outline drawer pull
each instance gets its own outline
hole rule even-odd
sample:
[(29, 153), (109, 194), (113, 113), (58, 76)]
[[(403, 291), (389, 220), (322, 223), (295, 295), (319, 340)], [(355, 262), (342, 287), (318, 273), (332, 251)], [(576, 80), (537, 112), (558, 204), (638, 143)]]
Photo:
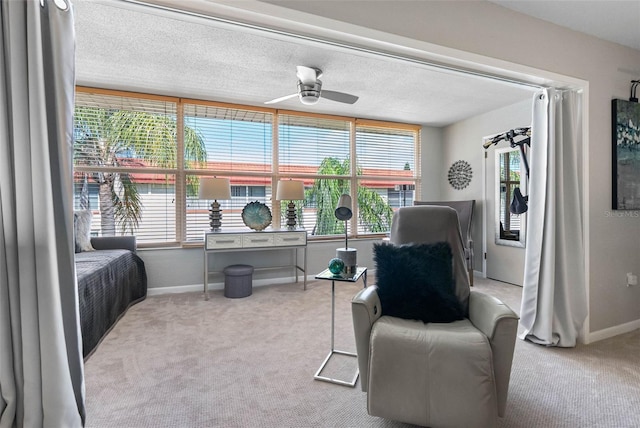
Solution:
[(261, 239), (251, 239), (251, 242), (268, 242), (269, 240), (268, 238), (265, 238)]
[(298, 237), (294, 237), (292, 238), (282, 238), (283, 241), (298, 241), (302, 239)]
[(222, 244), (233, 243), (236, 241), (234, 240), (218, 240), (214, 242), (217, 244)]

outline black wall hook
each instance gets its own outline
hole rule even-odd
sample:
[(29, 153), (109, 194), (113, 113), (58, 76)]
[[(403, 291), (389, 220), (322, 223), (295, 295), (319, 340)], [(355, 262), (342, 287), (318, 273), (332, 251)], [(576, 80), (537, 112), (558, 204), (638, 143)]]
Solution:
[(630, 96), (629, 101), (632, 102), (638, 102), (638, 99), (636, 95), (636, 90), (639, 83), (640, 85), (640, 80), (631, 80)]

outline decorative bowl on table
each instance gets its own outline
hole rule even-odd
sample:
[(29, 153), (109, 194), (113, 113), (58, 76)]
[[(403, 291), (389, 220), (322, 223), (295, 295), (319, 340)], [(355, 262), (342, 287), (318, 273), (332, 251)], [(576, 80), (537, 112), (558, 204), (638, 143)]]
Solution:
[(271, 224), (272, 218), (271, 212), (268, 206), (258, 201), (247, 203), (242, 212), (242, 218), (245, 225), (254, 230), (259, 231), (263, 230)]

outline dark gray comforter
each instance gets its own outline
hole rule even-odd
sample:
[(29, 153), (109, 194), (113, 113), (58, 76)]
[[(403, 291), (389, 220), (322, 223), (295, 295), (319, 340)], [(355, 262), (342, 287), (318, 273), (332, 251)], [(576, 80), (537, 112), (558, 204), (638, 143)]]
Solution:
[(78, 282), (78, 289), (81, 330), (83, 342), (83, 355), (85, 359), (93, 352), (102, 339), (111, 329), (130, 306), (144, 299), (147, 291), (147, 280), (145, 267), (143, 261), (135, 254), (128, 250), (113, 249), (76, 253), (75, 263)]

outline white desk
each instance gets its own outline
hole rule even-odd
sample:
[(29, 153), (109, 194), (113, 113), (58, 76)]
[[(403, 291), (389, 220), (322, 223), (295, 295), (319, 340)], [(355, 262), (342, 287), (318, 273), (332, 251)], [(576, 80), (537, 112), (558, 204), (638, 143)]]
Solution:
[[(298, 271), (303, 272), (303, 286), (306, 291), (307, 251), (307, 232), (301, 229), (296, 230), (280, 229), (281, 230), (245, 231), (222, 231), (205, 233), (204, 254), (204, 292), (205, 300), (209, 300), (208, 281), (210, 273), (222, 271), (209, 271), (209, 264), (210, 256), (216, 253), (224, 252), (276, 250), (291, 249), (294, 253), (292, 264), (281, 266), (258, 267), (254, 270), (277, 269), (288, 267), (293, 267), (295, 271), (296, 282), (298, 282)], [(303, 267), (299, 266), (298, 259), (298, 249), (302, 249), (304, 253)]]

